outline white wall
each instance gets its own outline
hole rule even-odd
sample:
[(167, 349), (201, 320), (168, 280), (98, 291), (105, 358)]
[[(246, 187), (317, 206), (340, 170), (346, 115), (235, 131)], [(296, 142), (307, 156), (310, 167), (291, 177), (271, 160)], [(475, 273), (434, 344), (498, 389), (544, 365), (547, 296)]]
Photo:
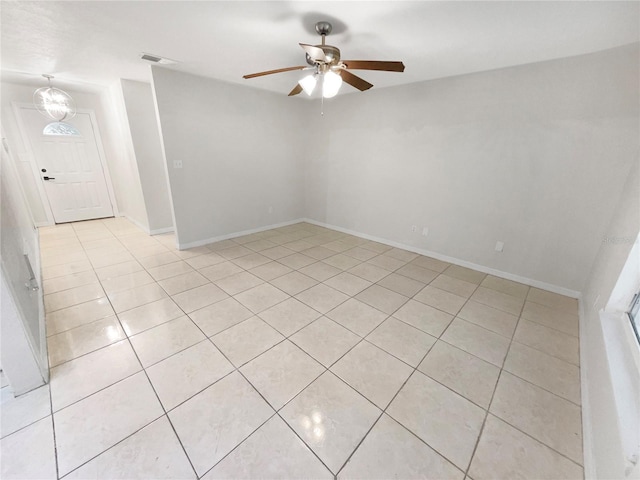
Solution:
[(32, 102), (33, 91), (36, 89), (7, 83), (1, 83), (0, 108), (0, 117), (2, 121), (3, 135), (6, 135), (7, 144), (12, 154), (15, 164), (16, 172), (20, 179), (28, 205), (34, 221), (39, 224), (46, 224), (47, 218), (45, 210), (40, 199), (32, 166), (27, 155), (27, 149), (23, 143), (15, 116), (10, 102)]
[[(299, 122), (304, 103), (286, 96), (257, 90), (152, 66), (153, 83), (169, 175), (170, 189), (174, 208), (176, 232), (180, 245), (187, 245), (242, 231), (256, 229), (301, 218), (304, 214), (303, 169), (307, 132)], [(172, 168), (175, 160), (183, 161), (183, 169)]]
[[(41, 367), (36, 360), (36, 355), (33, 350), (22, 319), (6, 280), (4, 270), (0, 268), (0, 325), (2, 329), (2, 335), (0, 339), (0, 354), (3, 370), (9, 381), (13, 395), (18, 396), (28, 392), (44, 384), (44, 380)], [(47, 364), (42, 367), (46, 370)]]
[[(122, 150), (124, 142), (116, 114), (112, 93), (108, 90), (97, 93), (67, 90), (70, 95), (74, 98), (77, 108), (94, 110), (96, 116), (107, 164), (112, 181), (116, 197), (116, 203), (119, 210), (126, 212), (126, 207), (133, 202), (127, 200), (131, 195), (132, 187), (127, 185), (128, 175), (120, 174), (128, 170), (121, 165), (127, 161)], [(1, 83), (1, 119), (10, 149), (16, 161), (16, 167), (30, 209), (35, 222), (39, 225), (43, 225), (47, 223), (46, 213), (39, 195), (36, 182), (40, 181), (39, 176), (34, 173), (27, 154), (29, 150), (24, 143), (19, 131), (14, 113), (11, 106), (12, 102), (25, 103), (33, 103), (33, 93), (37, 87), (30, 85), (21, 85), (9, 83)]]
[(127, 116), (121, 84), (117, 82), (101, 93), (100, 98), (102, 108), (107, 112), (111, 121), (106, 126), (106, 138), (105, 143), (109, 143), (114, 153), (111, 158), (109, 165), (120, 214), (128, 218), (143, 229), (149, 231), (149, 224), (133, 144), (131, 140)]
[[(638, 347), (624, 315), (620, 315), (620, 310), (628, 305), (633, 295), (640, 287), (638, 282), (640, 265), (637, 257), (629, 256), (640, 229), (640, 166), (636, 155), (636, 161), (625, 182), (617, 188), (610, 188), (607, 193), (616, 201), (615, 213), (607, 226), (585, 288), (582, 301), (583, 311), (581, 327), (581, 367), (583, 371), (583, 407), (585, 411), (585, 436), (589, 436), (593, 445), (594, 478), (640, 478), (640, 458), (636, 457), (635, 477), (630, 475), (632, 455), (640, 455), (640, 371), (637, 363)], [(625, 264), (632, 270), (622, 293), (618, 280)], [(619, 300), (612, 305), (610, 301), (615, 286), (617, 290), (615, 297)]]
[[(44, 383), (48, 378), (48, 365), (43, 296), (40, 272), (40, 254), (38, 236), (23, 192), (20, 186), (14, 160), (3, 145), (1, 155), (0, 182), (0, 260), (2, 281), (0, 287), (0, 325), (1, 337), (0, 354), (2, 365), (15, 395), (20, 395)], [(33, 271), (33, 278), (27, 264), (27, 259)]]
[[(306, 215), (314, 220), (415, 247), (577, 292), (582, 290), (617, 200), (610, 191), (623, 184), (638, 149), (638, 45), (588, 55), (379, 90), (339, 97), (326, 105), (320, 137), (326, 140), (324, 148), (311, 153), (306, 172)], [(503, 254), (493, 251), (496, 241), (506, 242)], [(316, 115), (317, 105), (307, 105), (307, 115)], [(419, 234), (425, 225), (430, 230), (427, 239)], [(418, 225), (418, 233), (411, 233), (411, 225)]]
[(173, 225), (171, 206), (166, 168), (163, 155), (151, 84), (128, 80), (121, 80), (121, 84), (128, 127), (128, 137), (131, 141), (137, 165), (145, 205), (149, 228), (151, 232), (170, 229)]

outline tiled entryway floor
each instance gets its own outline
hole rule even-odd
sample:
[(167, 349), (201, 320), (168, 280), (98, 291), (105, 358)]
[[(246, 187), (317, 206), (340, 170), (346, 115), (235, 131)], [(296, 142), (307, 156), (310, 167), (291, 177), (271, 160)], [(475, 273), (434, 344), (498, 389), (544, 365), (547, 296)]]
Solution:
[(309, 224), (301, 223), (179, 252), (172, 234), (150, 237), (124, 219), (105, 219), (40, 229), (51, 383), (14, 401), (3, 388), (2, 425), (2, 478), (240, 478), (466, 478), (583, 478), (577, 305), (576, 300)]

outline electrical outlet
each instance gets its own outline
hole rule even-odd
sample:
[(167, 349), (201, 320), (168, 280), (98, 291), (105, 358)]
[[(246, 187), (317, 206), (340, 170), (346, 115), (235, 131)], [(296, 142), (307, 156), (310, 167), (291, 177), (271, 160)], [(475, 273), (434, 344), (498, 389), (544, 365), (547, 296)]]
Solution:
[(268, 208), (268, 213), (271, 214), (273, 213), (273, 208), (274, 207), (270, 206)]
[(416, 231), (417, 233), (417, 227), (416, 225), (412, 225), (411, 228), (411, 232), (415, 233)]
[(498, 252), (503, 252), (504, 246), (504, 242), (500, 241), (497, 241), (495, 247), (495, 251)]
[(426, 237), (427, 237), (429, 233), (429, 229), (428, 227), (424, 227), (422, 231), (422, 235)]
[(173, 164), (174, 169), (179, 169), (183, 168), (183, 162), (180, 160), (175, 160), (174, 159)]

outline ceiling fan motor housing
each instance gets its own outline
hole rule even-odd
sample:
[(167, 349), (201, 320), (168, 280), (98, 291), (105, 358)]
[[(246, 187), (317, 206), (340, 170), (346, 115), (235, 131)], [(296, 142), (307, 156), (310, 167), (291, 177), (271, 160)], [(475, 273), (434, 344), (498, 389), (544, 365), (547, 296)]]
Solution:
[(330, 34), (332, 30), (332, 26), (329, 22), (325, 21), (320, 21), (315, 24), (315, 28), (316, 32), (320, 35), (328, 35)]
[[(315, 47), (322, 49), (326, 57), (329, 61), (324, 63), (331, 66), (336, 65), (339, 63), (341, 57), (340, 55), (340, 51), (337, 47), (330, 45), (315, 45)], [(314, 66), (319, 61), (316, 61), (307, 54), (306, 55), (306, 60), (308, 64)]]
[(329, 64), (333, 65), (337, 64), (340, 60), (340, 50), (336, 47), (329, 45), (320, 45), (319, 48), (322, 48), (327, 58), (330, 59)]

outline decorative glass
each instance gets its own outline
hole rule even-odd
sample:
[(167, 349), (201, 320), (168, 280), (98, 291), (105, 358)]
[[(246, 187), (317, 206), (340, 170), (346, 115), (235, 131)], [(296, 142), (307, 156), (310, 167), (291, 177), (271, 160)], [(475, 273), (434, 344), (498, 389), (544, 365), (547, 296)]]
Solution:
[(47, 124), (43, 130), (43, 135), (62, 135), (81, 136), (81, 135), (77, 128), (70, 124), (62, 122), (54, 122)]

